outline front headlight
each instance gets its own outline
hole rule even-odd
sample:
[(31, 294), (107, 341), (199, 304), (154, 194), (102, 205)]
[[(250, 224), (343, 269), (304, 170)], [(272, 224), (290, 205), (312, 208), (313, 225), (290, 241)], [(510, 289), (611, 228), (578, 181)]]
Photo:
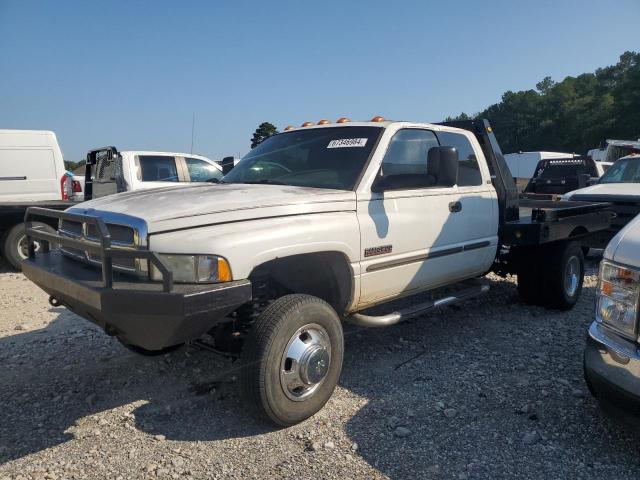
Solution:
[[(211, 283), (232, 281), (231, 269), (227, 261), (222, 257), (211, 255), (158, 254), (173, 274), (173, 281), (181, 283)], [(151, 279), (155, 281), (162, 281), (162, 273), (153, 265), (151, 265)]]
[(600, 269), (597, 297), (596, 320), (606, 325), (632, 340), (637, 338), (638, 309), (640, 271), (603, 260)]

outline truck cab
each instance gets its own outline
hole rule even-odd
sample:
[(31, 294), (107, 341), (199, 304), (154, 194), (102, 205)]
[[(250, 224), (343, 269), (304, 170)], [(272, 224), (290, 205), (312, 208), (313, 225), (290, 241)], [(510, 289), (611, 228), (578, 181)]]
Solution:
[[(98, 325), (129, 348), (144, 354), (161, 354), (188, 341), (202, 345), (201, 335), (208, 333), (214, 340), (205, 347), (241, 358), (242, 384), (246, 397), (261, 415), (279, 425), (293, 425), (316, 413), (328, 401), (340, 375), (344, 348), (342, 321), (369, 327), (385, 327), (432, 309), (485, 293), (490, 286), (481, 277), (490, 270), (518, 275), (518, 289), (524, 302), (564, 309), (572, 308), (581, 293), (584, 264), (580, 242), (611, 224), (605, 205), (580, 202), (522, 202), (488, 121), (476, 121), (433, 124), (385, 120), (377, 116), (369, 122), (325, 121), (288, 129), (263, 141), (216, 183), (131, 192), (92, 200), (61, 213), (30, 208), (28, 220), (44, 217), (59, 219), (60, 227), (56, 235), (29, 228), (29, 238), (59, 243), (62, 251), (34, 253), (23, 263), (26, 276), (50, 294), (52, 304), (62, 305)], [(428, 296), (406, 308), (373, 314), (369, 307), (389, 305), (392, 300), (428, 291)]]

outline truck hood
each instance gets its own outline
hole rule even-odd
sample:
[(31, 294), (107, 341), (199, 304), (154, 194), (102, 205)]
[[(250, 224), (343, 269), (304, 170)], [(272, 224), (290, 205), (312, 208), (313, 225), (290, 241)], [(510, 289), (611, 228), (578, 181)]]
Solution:
[(615, 199), (621, 201), (625, 200), (636, 201), (640, 201), (640, 183), (603, 183), (572, 191), (564, 195), (564, 199), (571, 200), (608, 201)]
[(253, 184), (199, 184), (197, 185), (133, 191), (104, 197), (79, 204), (68, 210), (73, 212), (88, 213), (92, 210), (120, 213), (146, 220), (149, 233), (245, 220), (303, 214), (342, 211), (356, 211), (356, 192), (292, 186)]
[(640, 214), (630, 222), (610, 241), (604, 253), (604, 258), (623, 264), (635, 267), (640, 268)]

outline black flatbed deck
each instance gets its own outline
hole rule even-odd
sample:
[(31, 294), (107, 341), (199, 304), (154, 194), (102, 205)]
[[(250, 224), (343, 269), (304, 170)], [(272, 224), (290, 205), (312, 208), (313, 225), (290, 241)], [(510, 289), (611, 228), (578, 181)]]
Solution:
[(606, 203), (601, 203), (574, 201), (564, 201), (542, 200), (521, 198), (519, 202), (519, 219), (505, 222), (501, 226), (501, 236), (505, 245), (518, 246), (532, 246), (570, 238), (580, 238), (607, 229), (610, 225), (613, 214), (610, 210), (610, 205)]

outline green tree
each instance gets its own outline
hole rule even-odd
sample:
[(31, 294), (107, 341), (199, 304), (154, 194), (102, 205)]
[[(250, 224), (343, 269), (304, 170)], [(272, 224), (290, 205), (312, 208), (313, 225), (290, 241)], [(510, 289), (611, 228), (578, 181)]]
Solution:
[(251, 148), (253, 149), (268, 137), (278, 133), (277, 127), (268, 122), (262, 122), (259, 126), (254, 133), (251, 142)]
[[(595, 147), (607, 138), (635, 139), (640, 137), (640, 52), (624, 52), (617, 64), (598, 69), (594, 72), (566, 78), (556, 83), (548, 76), (536, 84), (536, 89), (514, 92), (509, 90), (503, 94), (500, 102), (489, 106), (473, 118), (488, 118), (505, 153), (528, 150), (552, 150), (581, 153)], [(463, 113), (451, 120), (463, 119), (467, 115)]]

